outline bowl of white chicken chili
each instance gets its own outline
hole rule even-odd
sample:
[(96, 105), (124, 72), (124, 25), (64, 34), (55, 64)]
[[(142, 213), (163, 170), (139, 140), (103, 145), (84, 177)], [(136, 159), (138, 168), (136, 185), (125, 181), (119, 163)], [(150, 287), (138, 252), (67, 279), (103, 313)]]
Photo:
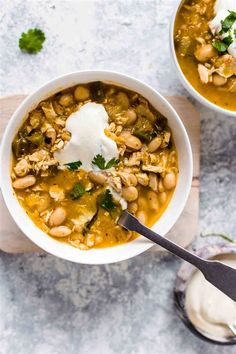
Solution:
[(83, 71), (73, 73), (54, 79), (29, 96), (19, 107), (10, 120), (3, 136), (0, 155), (1, 163), (1, 187), (4, 199), (13, 219), (30, 240), (46, 251), (56, 256), (79, 263), (96, 264), (110, 263), (130, 258), (150, 248), (153, 244), (135, 233), (122, 229), (117, 223), (122, 211), (127, 209), (148, 226), (163, 235), (167, 233), (178, 219), (184, 207), (190, 190), (192, 177), (192, 152), (186, 131), (177, 113), (165, 99), (147, 84), (123, 74), (105, 71)]
[(185, 87), (195, 98), (208, 107), (220, 113), (236, 116), (236, 4), (235, 0), (180, 0), (177, 5), (172, 18), (170, 33), (170, 41), (171, 51), (175, 66), (182, 83)]

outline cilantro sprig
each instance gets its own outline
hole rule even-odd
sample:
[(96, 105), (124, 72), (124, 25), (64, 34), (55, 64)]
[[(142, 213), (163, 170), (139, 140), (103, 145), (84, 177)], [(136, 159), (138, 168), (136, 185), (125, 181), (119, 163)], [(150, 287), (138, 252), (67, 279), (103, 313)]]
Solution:
[(81, 183), (76, 183), (70, 192), (70, 198), (73, 200), (79, 199), (86, 191), (84, 187)]
[(213, 40), (212, 44), (214, 48), (218, 50), (218, 51), (222, 53), (226, 52), (228, 48), (233, 41), (232, 35), (231, 37), (229, 34), (229, 36), (223, 39), (224, 40), (219, 40), (217, 39)]
[(223, 20), (221, 22), (222, 30), (221, 28), (220, 35), (221, 35), (229, 31), (232, 27), (236, 20), (236, 12), (232, 11), (229, 11), (230, 14)]
[(115, 166), (118, 165), (119, 161), (118, 159), (113, 158), (106, 163), (105, 159), (101, 154), (97, 154), (92, 161), (92, 164), (97, 166), (102, 170), (110, 169), (110, 168)]
[(214, 39), (212, 42), (213, 47), (219, 51), (221, 53), (223, 53), (227, 51), (229, 47), (233, 42), (233, 35), (235, 35), (236, 34), (236, 30), (233, 31), (231, 30), (233, 26), (236, 21), (236, 12), (232, 11), (229, 11), (229, 15), (223, 20), (221, 22), (221, 30), (219, 33), (219, 35), (226, 35), (226, 37), (222, 39)]
[(43, 44), (46, 38), (44, 33), (41, 29), (35, 28), (34, 29), (30, 29), (26, 32), (23, 32), (19, 40), (19, 49), (20, 47), (21, 51), (26, 52), (31, 54), (35, 54), (39, 52), (43, 47)]
[(83, 163), (79, 160), (74, 162), (68, 163), (66, 163), (65, 166), (67, 166), (68, 169), (73, 171), (78, 169), (82, 164)]
[(116, 204), (114, 203), (112, 195), (110, 190), (109, 189), (105, 189), (107, 190), (100, 196), (99, 201), (99, 206), (100, 206), (106, 210), (110, 212), (116, 208)]

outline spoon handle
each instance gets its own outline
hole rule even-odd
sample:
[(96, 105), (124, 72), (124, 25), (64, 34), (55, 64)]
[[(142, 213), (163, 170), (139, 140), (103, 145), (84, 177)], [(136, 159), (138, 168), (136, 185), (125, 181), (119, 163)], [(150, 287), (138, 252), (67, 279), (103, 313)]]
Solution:
[(203, 259), (185, 249), (164, 237), (156, 233), (139, 222), (137, 218), (134, 217), (134, 216), (127, 212), (125, 212), (126, 216), (128, 213), (128, 217), (126, 217), (125, 225), (121, 222), (122, 216), (119, 222), (121, 224), (129, 230), (131, 230), (143, 235), (144, 236), (153, 242), (159, 245), (181, 258), (195, 266), (199, 269), (201, 270)]
[(146, 227), (138, 221), (139, 220), (125, 210), (119, 220), (118, 223), (127, 229), (141, 234), (153, 242), (159, 245), (198, 268), (202, 272), (206, 279), (220, 290), (230, 297), (236, 302), (236, 270), (220, 262), (216, 261), (206, 260), (201, 258), (164, 237), (158, 234)]

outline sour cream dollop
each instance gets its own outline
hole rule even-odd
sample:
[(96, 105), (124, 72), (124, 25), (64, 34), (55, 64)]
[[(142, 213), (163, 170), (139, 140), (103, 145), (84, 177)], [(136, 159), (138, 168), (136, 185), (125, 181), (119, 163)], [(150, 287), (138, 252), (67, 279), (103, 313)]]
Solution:
[(78, 111), (71, 114), (66, 121), (66, 128), (71, 134), (71, 139), (62, 150), (55, 152), (54, 156), (58, 160), (61, 165), (77, 161), (82, 161), (82, 168), (88, 171), (95, 169), (91, 162), (95, 156), (99, 154), (101, 155), (108, 161), (113, 158), (118, 158), (119, 155), (116, 143), (106, 135), (104, 131), (108, 126), (108, 115), (103, 105), (95, 103), (85, 103)]
[[(221, 32), (222, 26), (221, 21), (224, 21), (226, 17), (230, 15), (229, 11), (235, 11), (236, 13), (236, 1), (234, 0), (217, 0), (215, 4), (214, 10), (216, 15), (213, 20), (209, 22), (209, 24), (211, 31), (213, 35), (219, 35), (220, 30)], [(234, 57), (235, 59), (236, 57), (236, 37), (235, 33), (236, 27), (236, 21), (228, 32), (223, 34), (218, 37), (223, 40), (226, 37), (230, 35), (232, 36), (233, 41), (228, 48), (228, 53)]]
[[(211, 336), (211, 338), (217, 340), (221, 338), (226, 338), (233, 335), (229, 327), (230, 325), (236, 328), (236, 302), (231, 299), (216, 288), (206, 280), (200, 271), (196, 271), (190, 280), (186, 292), (185, 303), (185, 307), (189, 318), (195, 327)], [(217, 260), (236, 269), (236, 254), (226, 254), (217, 257)]]

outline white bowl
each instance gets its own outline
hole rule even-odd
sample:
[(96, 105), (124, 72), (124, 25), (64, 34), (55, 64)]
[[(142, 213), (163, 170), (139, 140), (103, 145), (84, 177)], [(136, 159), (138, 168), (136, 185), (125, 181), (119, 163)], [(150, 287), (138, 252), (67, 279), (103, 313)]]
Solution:
[(196, 99), (202, 104), (211, 109), (212, 109), (217, 112), (236, 117), (236, 110), (235, 112), (231, 110), (225, 109), (215, 104), (208, 100), (197, 91), (191, 84), (187, 79), (183, 73), (178, 61), (175, 50), (174, 41), (174, 30), (175, 22), (178, 11), (180, 8), (184, 0), (178, 0), (173, 13), (171, 20), (169, 38), (171, 54), (174, 64), (181, 82), (187, 91)]
[(14, 138), (28, 112), (37, 106), (40, 101), (61, 90), (75, 85), (95, 81), (103, 81), (113, 83), (130, 89), (137, 92), (147, 98), (152, 105), (165, 116), (168, 118), (169, 125), (172, 130), (178, 154), (180, 171), (177, 185), (170, 203), (166, 211), (153, 227), (153, 230), (164, 236), (170, 230), (177, 220), (181, 213), (185, 205), (190, 190), (192, 178), (192, 155), (190, 143), (185, 129), (178, 115), (169, 103), (162, 96), (149, 86), (138, 80), (122, 74), (108, 71), (82, 71), (68, 74), (57, 78), (44, 85), (25, 99), (12, 116), (8, 124), (3, 136), (0, 153), (0, 176), (2, 193), (7, 206), (15, 222), (28, 238), (41, 248), (49, 253), (64, 259), (79, 263), (92, 264), (106, 264), (124, 260), (137, 255), (152, 247), (153, 243), (142, 237), (128, 243), (110, 248), (92, 249), (88, 251), (82, 251), (68, 244), (57, 241), (39, 229), (27, 215), (19, 203), (15, 195), (12, 187), (10, 175), (12, 155), (11, 145)]

